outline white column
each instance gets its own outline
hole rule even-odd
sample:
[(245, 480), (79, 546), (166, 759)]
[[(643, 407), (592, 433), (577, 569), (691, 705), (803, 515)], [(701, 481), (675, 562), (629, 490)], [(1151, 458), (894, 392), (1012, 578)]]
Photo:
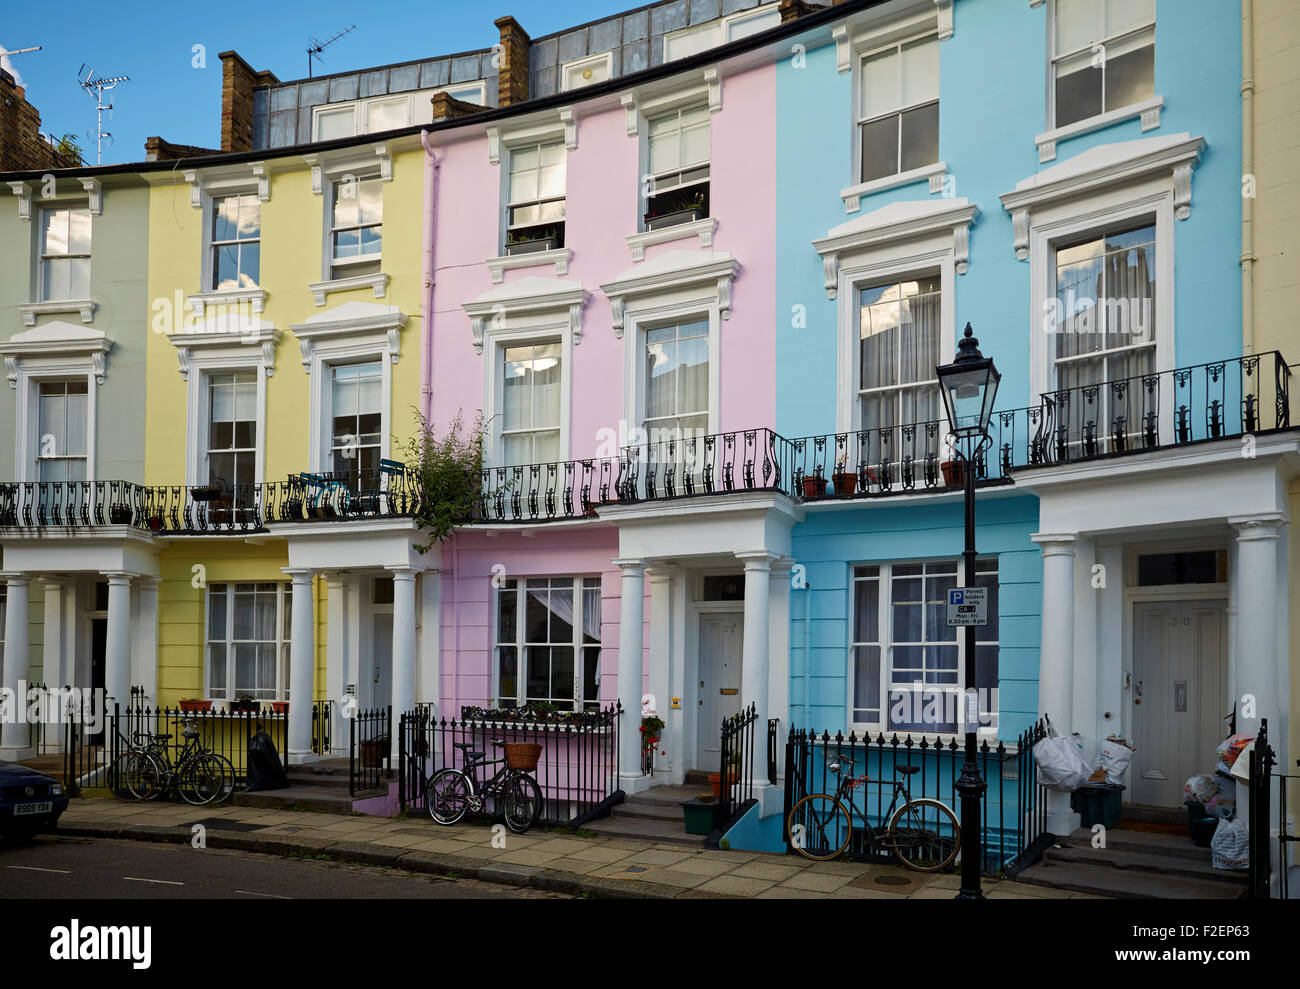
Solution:
[(674, 655), (672, 649), (672, 571), (661, 565), (645, 570), (650, 584), (650, 604), (651, 612), (649, 662), (649, 693), (654, 696), (657, 714), (665, 723), (664, 736), (657, 748), (668, 753), (663, 756), (656, 755), (656, 782), (680, 783), (682, 778), (681, 723), (681, 711), (670, 711), (671, 685), (674, 679)]
[(11, 761), (31, 756), (29, 727), (18, 715), (26, 706), (26, 697), (20, 690), (20, 682), (27, 678), (29, 658), (29, 577), (23, 572), (3, 572), (0, 576), (7, 583), (7, 592), (2, 681), (6, 694), (16, 706), (0, 724), (0, 758)]
[(752, 704), (755, 708), (753, 781), (757, 789), (767, 785), (765, 748), (768, 712), (769, 646), (769, 614), (771, 567), (775, 554), (760, 551), (735, 554), (743, 562), (745, 571), (744, 600), (744, 636), (742, 650), (741, 704), (743, 710)]
[(1099, 684), (1097, 626), (1100, 589), (1092, 587), (1096, 552), (1094, 543), (1090, 539), (1080, 538), (1075, 548), (1073, 677), (1071, 693), (1072, 715), (1070, 724), (1087, 738), (1097, 740), (1099, 723), (1098, 700)]
[(314, 669), (315, 663), (312, 571), (304, 569), (282, 568), (291, 579), (290, 697), (288, 725), (288, 762), (301, 763), (312, 761), (311, 741), (314, 692)]
[[(771, 573), (769, 639), (768, 718), (778, 719), (776, 755), (778, 785), (784, 780), (785, 744), (789, 729), (791, 571), (794, 561), (787, 556), (773, 562)], [(756, 752), (763, 752), (763, 765), (757, 767), (759, 774), (766, 773), (766, 736), (767, 726), (765, 721), (761, 733), (756, 739)], [(770, 808), (764, 807), (765, 814)]]
[(416, 678), (415, 637), (416, 612), (415, 571), (409, 568), (389, 567), (393, 577), (394, 593), (392, 636), (391, 702), (392, 708), (392, 735), (390, 740), (394, 757), (398, 754), (400, 715), (414, 709)]
[(158, 614), (159, 588), (161, 577), (142, 577), (137, 580), (138, 594), (137, 645), (132, 658), (132, 678), (134, 683), (143, 687), (147, 703), (151, 706), (157, 705)]
[(1283, 701), (1278, 694), (1279, 673), (1277, 668), (1280, 658), (1275, 610), (1278, 606), (1277, 565), (1278, 538), (1284, 520), (1279, 514), (1228, 519), (1237, 532), (1238, 559), (1236, 600), (1238, 609), (1235, 683), (1238, 733), (1257, 734), (1262, 718), (1268, 718), (1271, 742), (1276, 751), (1277, 741), (1286, 742), (1278, 733), (1282, 727), (1279, 715)]
[(111, 713), (114, 703), (124, 712), (130, 702), (131, 670), (130, 647), (130, 596), (132, 575), (124, 572), (111, 572), (103, 575), (108, 578), (108, 603), (105, 666), (105, 690), (107, 697), (105, 711)]
[(620, 733), (619, 772), (620, 787), (626, 792), (633, 792), (644, 787), (640, 759), (640, 706), (643, 689), (644, 609), (644, 561), (639, 559), (615, 559), (613, 563), (622, 569), (618, 657), (618, 695), (623, 711)]
[[(1039, 713), (1048, 715), (1057, 731), (1068, 737), (1072, 730), (1072, 711), (1074, 624), (1074, 558), (1077, 536), (1073, 534), (1034, 534), (1031, 538), (1040, 545), (1043, 561), (1040, 662), (1039, 667)], [(1048, 832), (1059, 835), (1068, 834), (1079, 825), (1079, 817), (1070, 810), (1068, 794), (1048, 791), (1046, 801)]]
[(347, 740), (342, 706), (345, 693), (346, 675), (346, 641), (347, 615), (344, 596), (345, 586), (343, 575), (336, 573), (325, 574), (327, 619), (326, 668), (326, 694), (331, 703), (332, 714), (330, 728), (331, 751), (346, 753)]
[(67, 650), (64, 617), (64, 604), (67, 588), (65, 583), (59, 576), (44, 576), (42, 580), (44, 590), (43, 645), (42, 675), (48, 688), (56, 688), (71, 682), (70, 672), (66, 668)]

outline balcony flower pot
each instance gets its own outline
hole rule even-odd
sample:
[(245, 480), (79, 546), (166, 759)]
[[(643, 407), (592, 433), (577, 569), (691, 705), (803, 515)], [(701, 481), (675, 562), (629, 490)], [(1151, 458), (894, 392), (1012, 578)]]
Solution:
[(814, 498), (824, 496), (827, 482), (826, 478), (814, 475), (803, 477), (802, 482), (803, 497), (808, 498)]
[(277, 701), (270, 704), (272, 712), (278, 714), (288, 714), (289, 702), (285, 701)]
[(949, 460), (941, 463), (941, 469), (945, 484), (948, 486), (964, 486), (965, 480), (963, 463), (960, 461)]
[(260, 713), (261, 707), (260, 702), (251, 698), (238, 698), (229, 702), (228, 709), (231, 714), (242, 713)]
[(109, 514), (111, 524), (116, 525), (127, 525), (131, 524), (133, 515), (131, 508), (126, 505), (112, 505)]
[(686, 833), (693, 835), (708, 835), (713, 831), (717, 806), (714, 797), (702, 797), (680, 802), (683, 812)]
[(559, 246), (559, 236), (548, 236), (537, 238), (531, 238), (506, 243), (506, 256), (514, 256), (556, 250)]
[(199, 713), (210, 712), (212, 707), (212, 701), (201, 699), (184, 699), (179, 701), (179, 707), (181, 712), (188, 713)]
[(193, 501), (210, 502), (215, 500), (221, 495), (221, 489), (220, 485), (205, 485), (192, 487), (190, 493)]
[(163, 517), (159, 514), (149, 516), (147, 520), (148, 528), (152, 531), (161, 531), (163, 524)]
[(837, 494), (842, 495), (852, 495), (855, 491), (858, 475), (854, 473), (840, 471), (832, 474), (831, 479)]
[(648, 230), (652, 231), (701, 220), (705, 217), (705, 209), (697, 206), (654, 215), (644, 214), (644, 221)]

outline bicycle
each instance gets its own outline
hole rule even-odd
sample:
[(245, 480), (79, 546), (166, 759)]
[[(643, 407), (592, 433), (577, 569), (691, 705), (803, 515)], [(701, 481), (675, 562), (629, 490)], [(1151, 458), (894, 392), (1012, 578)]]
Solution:
[[(534, 743), (508, 743), (494, 738), (492, 745), (505, 748), (505, 758), (488, 760), (485, 752), (475, 751), (472, 742), (457, 742), (452, 745), (463, 753), (463, 769), (445, 768), (433, 773), (425, 783), (426, 808), (433, 820), (442, 825), (455, 825), (470, 812), (481, 813), (491, 795), (499, 797), (501, 811), (507, 826), (516, 834), (523, 834), (538, 820), (543, 800), (540, 789), (530, 772), (536, 768), (541, 746)], [(485, 784), (479, 781), (479, 770), (483, 767), (505, 763)]]
[[(902, 778), (893, 780), (893, 796), (883, 819), (889, 823), (881, 827), (865, 826), (871, 852), (889, 848), (903, 865), (921, 872), (937, 872), (951, 865), (960, 850), (960, 829), (957, 817), (945, 803), (931, 798), (912, 799), (905, 779), (920, 770), (915, 765), (895, 766), (895, 772)], [(842, 800), (847, 794), (849, 807), (853, 807), (852, 791), (867, 784), (869, 776), (852, 776), (854, 759), (841, 753), (828, 764), (830, 771), (840, 777), (835, 796), (822, 793), (807, 795), (794, 804), (787, 818), (787, 833), (795, 850), (808, 859), (822, 861), (836, 858), (848, 848), (853, 834), (853, 816)]]
[(188, 719), (181, 722), (181, 733), (185, 741), (174, 766), (167, 752), (166, 744), (173, 736), (169, 734), (151, 734), (141, 731), (134, 732), (133, 753), (146, 761), (143, 766), (137, 766), (141, 778), (138, 782), (145, 795), (139, 795), (129, 782), (128, 787), (138, 799), (151, 800), (175, 790), (187, 802), (194, 805), (204, 805), (224, 798), (234, 789), (235, 773), (233, 764), (226, 758), (205, 748), (198, 740), (200, 732), (196, 721)]

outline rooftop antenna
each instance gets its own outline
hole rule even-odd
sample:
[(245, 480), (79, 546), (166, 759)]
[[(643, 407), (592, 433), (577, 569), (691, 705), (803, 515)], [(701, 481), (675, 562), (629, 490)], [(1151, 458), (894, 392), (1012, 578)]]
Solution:
[(313, 60), (323, 60), (323, 50), (355, 29), (355, 24), (322, 42), (312, 35), (308, 38), (309, 45), (306, 51), (308, 55), (309, 69), (309, 78), (312, 78)]
[(120, 83), (129, 81), (129, 77), (124, 75), (112, 77), (96, 77), (94, 70), (83, 63), (78, 72), (79, 84), (97, 104), (97, 125), (94, 132), (87, 132), (87, 137), (94, 137), (97, 145), (97, 157), (96, 164), (102, 164), (102, 150), (105, 137), (112, 143), (112, 135), (102, 128), (104, 110), (112, 111), (113, 104), (104, 102), (103, 96), (105, 92), (113, 89)]
[(7, 50), (0, 46), (0, 55), (9, 56), (32, 52), (38, 51), (42, 49), (41, 45), (13, 50)]

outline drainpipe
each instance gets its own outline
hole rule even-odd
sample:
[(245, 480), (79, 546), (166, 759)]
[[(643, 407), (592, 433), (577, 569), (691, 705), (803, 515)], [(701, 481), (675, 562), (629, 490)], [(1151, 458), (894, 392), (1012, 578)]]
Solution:
[(423, 340), (421, 348), (421, 411), (428, 418), (432, 418), (432, 360), (436, 242), (435, 219), (435, 205), (439, 189), (440, 160), (435, 153), (428, 130), (422, 130), (421, 139), (426, 155), (425, 166), (423, 242), (423, 289), (421, 303), (422, 328)]
[[(1241, 98), (1242, 114), (1242, 173), (1254, 184), (1254, 153), (1253, 149), (1254, 107), (1253, 0), (1241, 0), (1242, 68)], [(1242, 334), (1243, 354), (1250, 355), (1255, 353), (1253, 267), (1256, 260), (1253, 247), (1254, 199), (1256, 189), (1252, 189), (1250, 197), (1242, 196), (1241, 257), (1242, 287)]]
[(802, 629), (802, 673), (804, 682), (802, 711), (803, 721), (802, 728), (806, 731), (813, 729), (810, 720), (811, 665), (810, 648), (811, 600), (811, 584), (806, 582), (803, 596), (804, 601)]

